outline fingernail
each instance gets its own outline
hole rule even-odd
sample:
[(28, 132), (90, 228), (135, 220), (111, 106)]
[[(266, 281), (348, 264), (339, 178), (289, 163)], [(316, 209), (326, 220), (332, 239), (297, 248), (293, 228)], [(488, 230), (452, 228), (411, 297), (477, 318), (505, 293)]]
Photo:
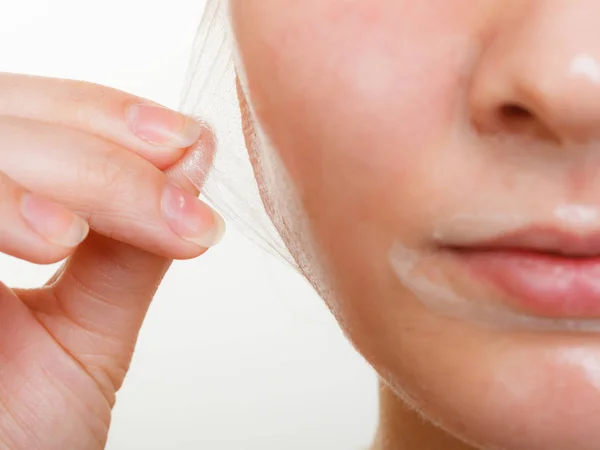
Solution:
[(77, 246), (86, 238), (89, 232), (89, 226), (84, 220), (61, 205), (55, 203), (42, 198), (34, 194), (26, 193), (21, 197), (21, 212), (22, 216), (32, 229), (53, 244), (70, 248)]
[(181, 148), (189, 147), (197, 141), (203, 129), (201, 124), (193, 119), (175, 111), (159, 106), (151, 104), (135, 104), (129, 106), (127, 113), (127, 118), (133, 133), (143, 140), (152, 144), (157, 145)]
[(194, 196), (167, 182), (164, 189), (162, 199), (162, 211), (172, 230), (185, 240), (192, 242), (202, 247), (207, 248), (214, 246), (222, 239), (225, 231), (225, 223), (222, 217), (203, 202)]

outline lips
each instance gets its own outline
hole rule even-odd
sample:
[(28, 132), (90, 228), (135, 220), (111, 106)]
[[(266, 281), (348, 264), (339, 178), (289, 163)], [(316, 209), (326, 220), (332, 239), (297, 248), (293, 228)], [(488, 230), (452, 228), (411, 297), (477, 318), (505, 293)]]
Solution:
[(531, 315), (554, 318), (600, 318), (600, 233), (577, 234), (546, 227), (532, 227), (507, 234), (488, 240), (464, 246), (451, 246), (447, 247), (476, 279), (486, 282), (503, 292), (510, 308)]

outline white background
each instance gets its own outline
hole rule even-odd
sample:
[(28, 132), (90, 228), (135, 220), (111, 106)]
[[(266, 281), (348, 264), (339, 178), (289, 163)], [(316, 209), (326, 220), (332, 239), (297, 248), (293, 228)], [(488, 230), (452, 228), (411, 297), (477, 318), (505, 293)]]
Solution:
[[(376, 422), (376, 379), (371, 371), (345, 340), (322, 303), (298, 276), (260, 251), (231, 228), (225, 242), (198, 260), (176, 263), (159, 292), (147, 319), (129, 375), (119, 395), (108, 445), (109, 450), (255, 449), (260, 450), (356, 450), (369, 444)], [(203, 9), (203, 0), (144, 1), (140, 0), (3, 0), (0, 4), (0, 70), (94, 81), (137, 94), (174, 108), (178, 106), (193, 37)], [(37, 267), (0, 256), (1, 281), (29, 288), (45, 281), (55, 267)]]

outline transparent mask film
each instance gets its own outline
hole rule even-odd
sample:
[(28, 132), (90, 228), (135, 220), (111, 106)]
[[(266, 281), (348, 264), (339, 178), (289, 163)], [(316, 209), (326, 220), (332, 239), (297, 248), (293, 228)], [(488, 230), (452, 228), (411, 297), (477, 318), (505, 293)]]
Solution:
[[(550, 331), (600, 332), (600, 319), (556, 318), (523, 312), (518, 300), (505, 293), (496, 292), (482, 281), (479, 289), (471, 284), (464, 290), (460, 281), (468, 274), (456, 272), (465, 270), (465, 264), (453, 265), (454, 254), (443, 250), (495, 241), (505, 236), (518, 235), (521, 230), (534, 227), (538, 223), (551, 224), (554, 229), (582, 237), (600, 228), (600, 210), (595, 203), (575, 204), (566, 199), (561, 203), (533, 207), (535, 215), (517, 204), (491, 205), (482, 189), (459, 194), (460, 200), (447, 209), (431, 231), (431, 242), (441, 244), (428, 249), (400, 237), (391, 242), (387, 262), (397, 279), (414, 297), (435, 314), (492, 328)], [(234, 45), (229, 25), (226, 1), (208, 0), (195, 41), (181, 105), (181, 111), (207, 123), (215, 131), (217, 152), (209, 158), (197, 158), (188, 164), (201, 164), (206, 170), (206, 178), (198, 186), (209, 203), (225, 217), (236, 224), (247, 237), (262, 248), (298, 270), (298, 266), (265, 210), (245, 145), (239, 101), (237, 96)], [(590, 82), (600, 83), (600, 66), (592, 57), (581, 55), (566, 69), (571, 77), (580, 77)], [(541, 229), (538, 240), (527, 244), (533, 248), (545, 245), (548, 238)], [(557, 282), (569, 283), (574, 274), (556, 272)], [(600, 270), (596, 280), (587, 280), (600, 291)], [(535, 277), (535, 262), (531, 261), (527, 273)], [(473, 53), (477, 53), (477, 46), (473, 44)], [(539, 170), (554, 170), (550, 166)], [(450, 145), (465, 145), (461, 142)]]

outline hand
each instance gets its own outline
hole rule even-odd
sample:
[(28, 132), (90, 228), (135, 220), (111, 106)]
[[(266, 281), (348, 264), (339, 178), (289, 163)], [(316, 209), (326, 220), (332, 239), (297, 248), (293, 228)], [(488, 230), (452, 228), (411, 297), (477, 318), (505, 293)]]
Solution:
[(210, 132), (198, 123), (149, 102), (118, 91), (86, 83), (0, 73), (0, 251), (36, 263), (53, 263), (68, 257), (65, 264), (45, 286), (35, 290), (12, 290), (0, 284), (0, 449), (55, 450), (104, 449), (112, 407), (130, 363), (138, 332), (151, 300), (172, 259), (184, 259), (198, 256), (219, 239), (223, 230), (222, 220), (197, 198), (194, 186), (200, 185), (205, 168), (184, 164), (189, 157), (209, 165), (214, 146)]

